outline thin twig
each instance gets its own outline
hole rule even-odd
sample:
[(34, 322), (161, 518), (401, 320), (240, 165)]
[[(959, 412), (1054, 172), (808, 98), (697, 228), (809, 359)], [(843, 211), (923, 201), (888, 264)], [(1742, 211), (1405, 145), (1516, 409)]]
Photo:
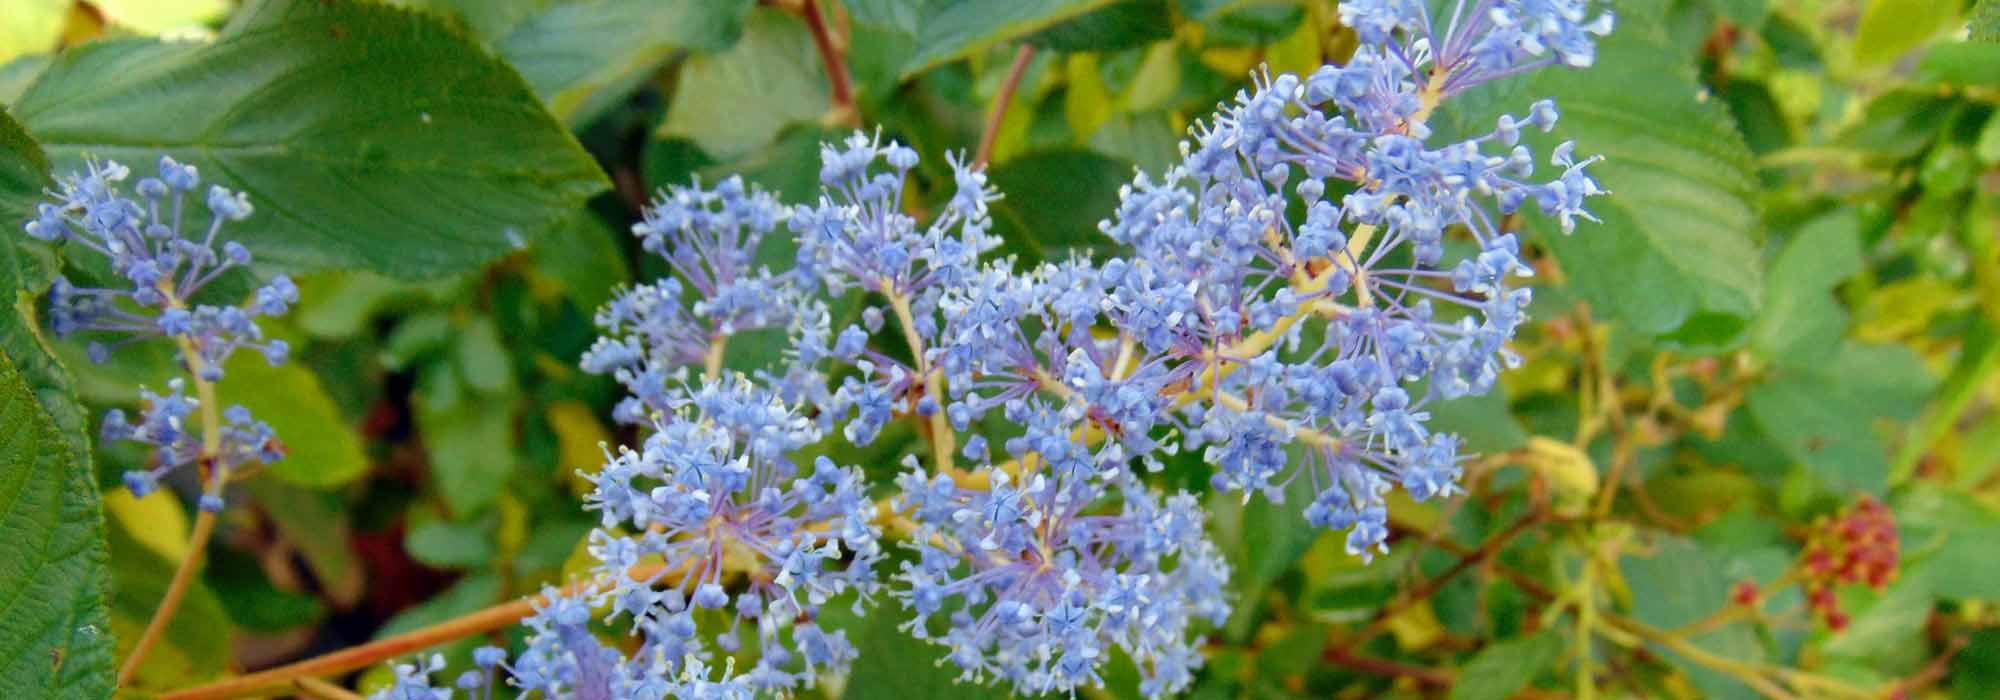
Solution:
[[(1427, 599), (1461, 573), (1499, 553), (1513, 539), (1545, 519), (1545, 514), (1539, 511), (1523, 516), (1501, 532), (1489, 538), (1477, 548), (1460, 554), (1460, 559), (1444, 572), (1426, 581), (1408, 594), (1401, 596), (1379, 610), (1371, 619), (1370, 624), (1350, 638), (1341, 648), (1350, 650), (1372, 639), (1388, 628), (1389, 620), (1416, 603)], [(1440, 537), (1439, 542), (1449, 542)]]
[(1034, 45), (1024, 42), (1018, 47), (1014, 60), (989, 112), (973, 163), (973, 167), (982, 168), (990, 162), (995, 142), (1020, 82), (1036, 51)]
[(1393, 678), (1407, 678), (1426, 685), (1439, 686), (1450, 686), (1454, 680), (1453, 675), (1447, 671), (1397, 662), (1378, 658), (1359, 656), (1344, 648), (1329, 645), (1320, 655), (1324, 661), (1375, 675)]
[(827, 23), (817, 0), (803, 0), (795, 5), (795, 10), (807, 24), (826, 73), (830, 90), (831, 111), (828, 121), (853, 126), (859, 126), (859, 115), (855, 106), (851, 76), (846, 61), (845, 51), (836, 41)]

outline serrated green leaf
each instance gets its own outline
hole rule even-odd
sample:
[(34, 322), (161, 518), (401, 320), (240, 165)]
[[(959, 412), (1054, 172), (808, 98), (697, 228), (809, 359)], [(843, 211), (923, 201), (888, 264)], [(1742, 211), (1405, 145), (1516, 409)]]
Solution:
[(246, 191), (260, 214), (229, 228), (266, 263), (292, 271), (358, 266), (408, 278), (476, 267), (532, 240), (609, 183), (581, 147), (540, 105), (518, 74), (429, 15), (369, 3), (271, 0), (245, 8), (215, 44), (131, 40), (93, 42), (62, 53), (11, 109), (62, 169), (76, 168), (88, 157), (118, 159), (143, 172), (163, 152), (199, 166), (209, 180)]
[[(68, 376), (35, 329), (32, 307), (22, 303), (26, 289), (45, 285), (48, 268), (17, 247), (18, 236), (0, 236), (0, 502), (0, 575), (0, 609), (6, 610), (7, 622), (0, 625), (0, 697), (94, 699), (111, 695), (115, 660), (108, 607), (109, 575), (104, 526), (89, 446), (87, 418), (75, 400)], [(7, 115), (0, 112), (0, 215), (12, 216), (35, 197), (46, 180), (46, 163), (37, 147)]]
[(984, 2), (976, 0), (959, 0), (954, 2), (939, 3), (929, 8), (921, 22), (916, 52), (903, 66), (902, 75), (905, 79), (943, 63), (1053, 27), (1060, 23), (1112, 5), (1116, 0), (1020, 0), (1012, 2)]
[(61, 448), (82, 438), (65, 437), (39, 403), (27, 379), (11, 360), (0, 356), (0, 504), (0, 595), (0, 610), (6, 610), (7, 622), (0, 630), (0, 696), (27, 698), (98, 698), (110, 695), (113, 663), (105, 595), (107, 557), (103, 537), (103, 521), (89, 464), (74, 450)]
[(1529, 684), (1538, 675), (1550, 669), (1563, 650), (1564, 640), (1561, 631), (1551, 628), (1531, 636), (1503, 640), (1484, 647), (1469, 660), (1458, 676), (1449, 696), (1451, 700), (1503, 700)]
[(551, 4), (522, 21), (494, 45), (500, 54), (517, 69), (556, 115), (572, 125), (585, 124), (599, 115), (680, 50), (716, 51), (727, 47), (741, 34), (743, 19), (752, 4), (750, 0), (710, 0), (699, 2), (663, 2), (659, 0), (597, 0)]
[(215, 385), (222, 404), (246, 406), (255, 418), (270, 424), (289, 452), (287, 456), (264, 470), (274, 477), (299, 485), (323, 487), (346, 483), (366, 473), (369, 463), (351, 421), (340, 413), (314, 373), (298, 362), (272, 367), (259, 352), (238, 352), (225, 364), (225, 379)]
[(691, 138), (710, 155), (724, 161), (743, 157), (772, 142), (789, 125), (817, 120), (829, 110), (829, 87), (809, 31), (801, 21), (774, 8), (759, 8), (745, 20), (742, 39), (726, 51), (692, 57), (683, 68), (661, 135)]

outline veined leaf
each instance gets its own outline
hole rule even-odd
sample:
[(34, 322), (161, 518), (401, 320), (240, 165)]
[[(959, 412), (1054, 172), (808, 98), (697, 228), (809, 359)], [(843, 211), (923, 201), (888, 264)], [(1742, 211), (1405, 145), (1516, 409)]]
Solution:
[(742, 32), (742, 20), (752, 4), (747, 0), (707, 0), (699, 2), (665, 2), (658, 0), (600, 0), (592, 2), (554, 3), (521, 22), (495, 44), (499, 53), (517, 69), (556, 115), (572, 125), (588, 123), (680, 50), (716, 51), (730, 46)]
[[(0, 501), (8, 504), (0, 508), (0, 610), (6, 610), (7, 622), (0, 625), (0, 697), (97, 699), (111, 695), (114, 657), (107, 600), (109, 575), (103, 516), (94, 478), (85, 414), (74, 398), (69, 378), (37, 332), (26, 290), (46, 286), (50, 265), (17, 244), (21, 236), (0, 236)], [(8, 116), (0, 113), (0, 217), (21, 214), (46, 182), (46, 162), (39, 149)]]
[(5, 611), (6, 623), (0, 626), (0, 695), (11, 698), (102, 698), (111, 695), (113, 658), (106, 598), (107, 559), (99, 500), (86, 454), (75, 449), (83, 437), (60, 430), (38, 400), (27, 376), (9, 359), (0, 356), (0, 609)]
[(962, 0), (957, 2), (939, 3), (926, 13), (921, 23), (915, 54), (905, 63), (902, 73), (905, 79), (932, 67), (1014, 39), (1025, 37), (1113, 4), (1116, 0), (1021, 0), (1010, 2), (986, 2), (975, 0)]
[(777, 9), (753, 11), (746, 23), (741, 41), (725, 52), (694, 57), (681, 70), (680, 81), (661, 134), (691, 138), (711, 156), (726, 160), (742, 157), (773, 141), (788, 125), (816, 120), (829, 109), (827, 80), (805, 24)]
[(162, 152), (199, 166), (208, 180), (247, 191), (260, 213), (230, 229), (230, 236), (255, 250), (260, 261), (291, 270), (358, 266), (408, 278), (472, 268), (526, 244), (609, 183), (581, 147), (541, 106), (520, 76), (462, 36), (426, 14), (367, 3), (270, 0), (245, 9), (213, 44), (130, 40), (90, 43), (59, 55), (11, 109), (62, 169), (78, 168), (85, 158), (118, 159), (144, 172)]

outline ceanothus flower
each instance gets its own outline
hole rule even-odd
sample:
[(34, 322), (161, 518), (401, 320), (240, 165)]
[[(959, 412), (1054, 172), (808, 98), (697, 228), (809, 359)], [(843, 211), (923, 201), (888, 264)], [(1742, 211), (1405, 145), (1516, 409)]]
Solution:
[[(1613, 20), (1581, 0), (1473, 0), (1436, 19), (1420, 0), (1347, 0), (1339, 12), (1362, 41), (1351, 60), (1304, 75), (1261, 76), (1182, 145), (1182, 160), (1161, 174), (1138, 173), (1099, 230), (1124, 250), (1101, 262), (1075, 257), (1026, 268), (981, 257), (994, 247), (985, 174), (952, 158), (950, 187), (927, 225), (907, 210), (904, 194), (923, 189), (914, 149), (863, 134), (823, 148), (818, 201), (787, 210), (733, 178), (714, 191), (674, 188), (633, 229), (677, 276), (628, 290), (598, 315), (606, 334), (584, 359), (586, 370), (613, 374), (631, 394), (615, 416), (649, 428), (642, 446), (609, 456), (586, 503), (603, 517), (589, 544), (601, 563), (580, 593), (550, 596), (531, 621), (529, 647), (505, 666), (516, 686), (552, 698), (734, 698), (787, 693), (846, 669), (857, 652), (842, 632), (823, 629), (818, 611), (837, 594), (854, 592), (859, 610), (879, 591), (880, 516), (898, 526), (915, 556), (891, 576), (891, 595), (914, 614), (903, 629), (938, 645), (963, 678), (1034, 694), (1097, 686), (1112, 654), (1129, 657), (1149, 698), (1184, 690), (1201, 664), (1198, 628), (1226, 620), (1228, 567), (1205, 533), (1200, 498), (1184, 492), (1162, 497), (1143, 480), (1175, 455), (1199, 455), (1217, 491), (1278, 499), (1292, 483), (1312, 488), (1306, 521), (1346, 533), (1346, 550), (1365, 559), (1386, 550), (1389, 493), (1399, 488), (1417, 501), (1455, 494), (1462, 473), (1459, 437), (1432, 427), (1433, 402), (1487, 392), (1519, 359), (1507, 345), (1527, 319), (1532, 269), (1507, 221), (1525, 209), (1571, 232), (1603, 191), (1567, 142), (1538, 157), (1521, 133), (1554, 128), (1560, 114), (1548, 99), (1496, 119), (1490, 132), (1452, 141), (1435, 140), (1427, 121), (1439, 104), (1484, 82), (1548, 66), (1586, 67)], [(918, 421), (934, 453), (930, 473), (907, 454), (888, 517), (866, 496), (864, 472), (818, 456), (808, 468), (791, 460), (837, 433), (854, 445), (875, 442), (896, 420)], [(715, 375), (720, 341), (744, 329), (781, 327), (790, 341), (778, 365), (687, 386), (690, 365)], [(793, 270), (749, 272), (759, 241), (782, 221), (797, 240)], [(747, 635), (759, 648), (741, 675), (733, 665)], [(849, 291), (860, 299), (855, 319), (833, 322)], [(169, 425), (187, 410), (172, 403), (156, 420)]]
[[(737, 375), (707, 382), (673, 400), (671, 413), (661, 416), (639, 450), (623, 449), (590, 479), (594, 485), (585, 507), (600, 511), (603, 527), (591, 534), (591, 551), (603, 563), (598, 573), (611, 584), (585, 596), (592, 606), (608, 604), (662, 654), (667, 671), (680, 673), (683, 659), (715, 649), (731, 654), (739, 649), (747, 622), (761, 650), (743, 681), (763, 691), (812, 686), (818, 674), (843, 672), (856, 654), (844, 631), (827, 631), (818, 622), (818, 611), (831, 597), (852, 590), (864, 601), (879, 588), (872, 566), (881, 557), (878, 527), (860, 470), (818, 456), (808, 471), (790, 460), (790, 454), (821, 439), (820, 428), (788, 407), (775, 393)], [(697, 630), (696, 613), (713, 610), (730, 618), (729, 628), (703, 635)], [(653, 557), (673, 565), (641, 578), (630, 578), (623, 573)]]
[(1002, 682), (1023, 693), (1066, 692), (1103, 685), (1101, 670), (1114, 648), (1128, 656), (1141, 673), (1141, 693), (1154, 698), (1184, 690), (1203, 661), (1191, 631), (1199, 620), (1220, 625), (1230, 613), (1225, 593), (1229, 568), (1203, 530), (1205, 516), (1196, 497), (1184, 492), (1162, 499), (1124, 471), (1101, 477), (1049, 467), (1030, 470), (1017, 480), (996, 467), (986, 489), (961, 488), (945, 475), (929, 477), (913, 469), (900, 477), (896, 508), (918, 526), (908, 545), (917, 551), (917, 561), (903, 564), (894, 593), (916, 615), (903, 628), (948, 650), (945, 659), (960, 670), (962, 680)]
[[(150, 469), (127, 471), (123, 481), (135, 497), (144, 497), (158, 488), (160, 479), (178, 468), (199, 462), (203, 455), (202, 434), (188, 431), (189, 419), (199, 405), (199, 399), (187, 397), (185, 379), (175, 378), (168, 381), (170, 392), (163, 396), (141, 387), (140, 394), (144, 409), (138, 421), (128, 422), (123, 409), (109, 410), (103, 420), (101, 437), (105, 442), (132, 441), (152, 447), (153, 465)], [(284, 458), (285, 451), (269, 424), (254, 419), (243, 406), (231, 406), (222, 412), (216, 453), (204, 465), (212, 473), (197, 504), (203, 510), (216, 513), (224, 507), (221, 491), (229, 475), (249, 464), (270, 464)]]
[(760, 244), (788, 214), (776, 198), (732, 175), (710, 191), (699, 185), (669, 187), (645, 210), (643, 220), (631, 228), (645, 250), (663, 257), (677, 276), (622, 290), (596, 314), (595, 322), (605, 333), (582, 358), (582, 368), (591, 373), (610, 374), (634, 394), (616, 415), (624, 423), (644, 424), (648, 412), (666, 411), (667, 387), (675, 368), (714, 363), (728, 338), (745, 331), (788, 326), (798, 305), (789, 277), (753, 267)]
[[(953, 156), (949, 160), (957, 192), (926, 227), (919, 228), (917, 220), (902, 210), (908, 176), (920, 160), (914, 149), (857, 132), (846, 140), (844, 150), (829, 144), (822, 146), (822, 195), (816, 205), (796, 208), (789, 222), (798, 239), (797, 273), (819, 281), (835, 293), (851, 287), (915, 297), (940, 284), (955, 284), (974, 269), (981, 254), (999, 245), (1000, 239), (992, 233), (988, 204), (998, 196), (987, 186), (985, 173)], [(885, 172), (874, 167), (878, 159), (890, 166)]]
[[(1312, 75), (1262, 77), (1183, 145), (1184, 159), (1157, 179), (1142, 173), (1123, 191), (1119, 208), (1100, 230), (1134, 252), (1099, 268), (1107, 320), (1125, 341), (1147, 351), (1136, 367), (1159, 363), (1167, 387), (1186, 387), (1172, 417), (1155, 422), (1174, 428), (1179, 447), (1201, 448), (1219, 490), (1280, 496), (1283, 485), (1303, 475), (1319, 494), (1306, 512), (1312, 523), (1349, 531), (1348, 551), (1364, 557), (1383, 550), (1387, 532), (1384, 493), (1399, 485), (1417, 499), (1451, 495), (1460, 472), (1457, 437), (1429, 430), (1428, 402), (1489, 392), (1501, 372), (1520, 361), (1505, 345), (1524, 321), (1531, 292), (1513, 281), (1533, 274), (1516, 237), (1500, 223), (1530, 202), (1567, 232), (1591, 216), (1586, 200), (1605, 193), (1585, 171), (1597, 158), (1578, 159), (1567, 142), (1549, 152), (1555, 178), (1534, 180), (1535, 156), (1520, 140), (1523, 127), (1551, 130), (1559, 117), (1554, 103), (1539, 100), (1523, 115), (1503, 115), (1488, 134), (1435, 145), (1425, 121), (1437, 104), (1479, 83), (1548, 65), (1587, 66), (1595, 38), (1609, 31), (1610, 14), (1590, 15), (1583, 0), (1483, 0), (1437, 24), (1416, 0), (1357, 0), (1341, 4), (1342, 17), (1363, 42), (1348, 64), (1324, 66)], [(1446, 241), (1455, 231), (1470, 239), (1473, 252), (1452, 260)]]
[[(183, 367), (193, 375), (200, 396), (209, 396), (206, 386), (223, 378), (225, 363), (237, 349), (257, 349), (273, 367), (286, 361), (290, 348), (284, 340), (265, 338), (256, 318), (283, 315), (298, 301), (298, 289), (287, 276), (275, 275), (238, 306), (195, 302), (195, 296), (225, 272), (250, 264), (251, 252), (238, 242), (219, 240), (224, 224), (248, 218), (254, 212), (246, 194), (211, 185), (203, 201), (210, 214), (205, 228), (191, 228), (186, 200), (201, 186), (196, 168), (162, 155), (157, 164), (157, 176), (140, 179), (134, 188), (137, 199), (127, 197), (121, 189), (131, 170), (114, 161), (88, 163), (85, 172), (65, 175), (23, 229), (34, 239), (79, 247), (104, 258), (121, 283), (112, 287), (84, 287), (58, 276), (49, 289), (50, 326), (60, 338), (83, 332), (112, 337), (111, 341), (94, 340), (86, 347), (91, 360), (103, 363), (115, 348), (144, 339), (164, 338), (174, 343)], [(282, 458), (285, 451), (267, 424), (254, 420), (243, 406), (207, 407), (200, 430), (190, 426), (202, 399), (188, 397), (186, 382), (176, 377), (165, 396), (141, 389), (143, 415), (131, 424), (122, 410), (109, 411), (102, 422), (105, 441), (132, 440), (152, 447), (153, 466), (125, 473), (125, 483), (137, 497), (156, 490), (162, 478), (186, 464), (202, 464), (200, 509), (214, 513), (223, 507), (221, 490), (235, 471), (251, 463), (267, 464)]]

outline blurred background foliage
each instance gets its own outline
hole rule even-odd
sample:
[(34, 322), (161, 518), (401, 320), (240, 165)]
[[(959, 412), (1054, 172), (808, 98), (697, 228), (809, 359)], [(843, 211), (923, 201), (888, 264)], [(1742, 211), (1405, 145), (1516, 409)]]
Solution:
[[(0, 0), (0, 102), (60, 173), (85, 157), (167, 150), (249, 190), (260, 209), (249, 237), (270, 269), (302, 273), (300, 308), (265, 328), (292, 342), (297, 363), (274, 369), (243, 357), (222, 390), (277, 428), (292, 456), (237, 487), (202, 580), (140, 676), (142, 688), (177, 688), (414, 629), (530, 593), (576, 569), (591, 518), (577, 497), (604, 444), (629, 437), (607, 419), (616, 387), (575, 367), (594, 335), (591, 314), (615, 286), (665, 274), (624, 232), (654, 188), (740, 172), (796, 204), (816, 194), (818, 145), (858, 126), (914, 145), (926, 182), (949, 181), (943, 153), (975, 149), (996, 106), (1006, 115), (990, 136), (996, 227), (1022, 263), (1106, 246), (1095, 230), (1136, 168), (1157, 173), (1177, 159), (1180, 137), (1259, 69), (1306, 73), (1354, 48), (1330, 0), (828, 0), (825, 4), (739, 0), (406, 0), (409, 11), (341, 2), (274, 25), (226, 0)], [(1604, 155), (1602, 222), (1566, 237), (1533, 215), (1520, 221), (1539, 266), (1533, 323), (1516, 344), (1527, 360), (1494, 395), (1435, 408), (1478, 452), (1467, 497), (1395, 507), (1393, 554), (1364, 566), (1286, 507), (1213, 498), (1211, 531), (1236, 567), (1237, 616), (1215, 633), (1196, 697), (1912, 697), (1993, 698), (2000, 678), (2000, 204), (2000, 3), (1947, 0), (1619, 0), (1619, 25), (1590, 71), (1542, 73), (1451, 102), (1435, 121), (1446, 136), (1546, 94), (1565, 111), (1555, 138)], [(103, 448), (95, 458), (111, 562), (110, 636), (129, 646), (187, 545), (187, 498), (169, 492), (135, 500), (115, 485), (141, 454)], [(859, 698), (974, 696), (878, 614), (851, 679), (814, 693)], [(1873, 502), (1887, 505), (1899, 543), (1881, 585), (1831, 585), (1812, 602), (1813, 554), (1832, 548)], [(168, 354), (139, 347), (92, 366), (76, 344), (51, 344), (89, 415), (134, 401), (132, 387), (167, 375)], [(36, 309), (32, 282), (61, 264), (0, 236), (19, 293), (7, 319), (10, 353)], [(843, 460), (886, 468), (917, 437), (906, 428)], [(747, 370), (769, 362), (779, 343), (738, 342), (728, 363)], [(831, 80), (807, 18), (815, 15), (849, 76)], [(21, 221), (37, 187), (0, 197), (6, 221)], [(1192, 487), (1206, 483), (1207, 466), (1188, 459), (1165, 478)], [(378, 669), (348, 680), (364, 690), (383, 682)], [(444, 650), (459, 665), (477, 638)], [(1108, 698), (1135, 685), (1114, 676)]]

